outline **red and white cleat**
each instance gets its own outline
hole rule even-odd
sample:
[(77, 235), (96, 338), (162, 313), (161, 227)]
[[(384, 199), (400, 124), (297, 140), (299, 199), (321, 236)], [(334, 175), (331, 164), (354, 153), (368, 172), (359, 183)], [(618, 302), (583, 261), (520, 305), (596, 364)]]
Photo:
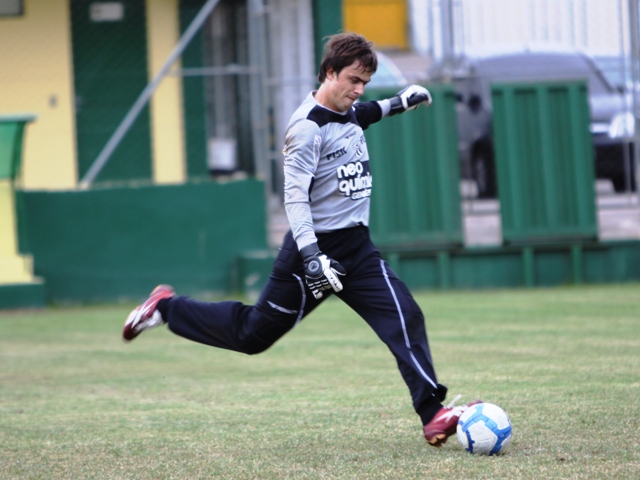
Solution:
[(447, 441), (448, 437), (456, 433), (457, 424), (460, 417), (465, 410), (471, 406), (483, 402), (480, 400), (476, 400), (465, 405), (454, 406), (455, 402), (461, 397), (458, 394), (446, 407), (442, 407), (436, 414), (432, 420), (423, 427), (424, 436), (429, 444), (436, 447), (440, 447)]
[(134, 339), (145, 330), (155, 328), (166, 323), (157, 309), (158, 302), (163, 299), (172, 297), (176, 294), (172, 286), (166, 285), (158, 285), (151, 293), (148, 299), (141, 305), (135, 308), (129, 315), (125, 322), (122, 334), (123, 340), (128, 342)]

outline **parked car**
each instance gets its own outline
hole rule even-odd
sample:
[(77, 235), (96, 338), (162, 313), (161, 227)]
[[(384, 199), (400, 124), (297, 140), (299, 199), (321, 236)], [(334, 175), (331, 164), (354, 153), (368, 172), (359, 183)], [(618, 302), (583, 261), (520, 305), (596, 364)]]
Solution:
[(491, 126), (492, 125), (491, 84), (501, 82), (527, 82), (587, 80), (591, 113), (591, 127), (596, 163), (596, 177), (610, 179), (616, 191), (635, 188), (633, 161), (629, 154), (633, 133), (633, 117), (629, 112), (625, 94), (609, 82), (592, 58), (584, 53), (555, 50), (525, 50), (517, 52), (507, 53), (466, 55), (449, 62), (435, 63), (428, 72), (433, 82), (454, 83), (456, 92), (459, 145), (462, 177), (476, 181), (479, 196), (485, 198), (496, 197), (497, 189)]
[(381, 52), (377, 51), (378, 67), (376, 72), (372, 77), (367, 87), (368, 88), (387, 88), (396, 87), (401, 88), (408, 85), (407, 79), (390, 57)]
[(592, 131), (596, 153), (597, 177), (611, 179), (616, 191), (636, 191), (636, 181), (634, 155), (634, 141), (635, 119), (632, 112), (633, 107), (631, 69), (630, 59), (618, 56), (608, 56), (598, 55), (592, 57), (595, 64), (602, 73), (616, 93), (621, 102), (620, 106), (612, 115), (610, 120), (604, 119), (599, 123), (593, 122)]

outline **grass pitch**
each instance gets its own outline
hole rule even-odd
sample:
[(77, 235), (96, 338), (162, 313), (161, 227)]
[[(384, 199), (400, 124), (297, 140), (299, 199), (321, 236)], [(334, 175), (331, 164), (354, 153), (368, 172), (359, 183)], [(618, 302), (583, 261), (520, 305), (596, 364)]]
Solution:
[(450, 387), (450, 397), (461, 392), (464, 402), (480, 397), (507, 410), (514, 426), (514, 438), (505, 456), (478, 457), (467, 454), (453, 436), (441, 450), (428, 446), (422, 437), (420, 423), (391, 355), (360, 318), (337, 300), (330, 300), (266, 353), (252, 357), (202, 346), (176, 337), (165, 328), (148, 332), (127, 346), (120, 339), (120, 328), (131, 306), (64, 308), (0, 313), (0, 479), (107, 479), (111, 478), (168, 479), (397, 479), (420, 478), (640, 478), (640, 285), (505, 291), (421, 293), (415, 295), (424, 311), (439, 380)]

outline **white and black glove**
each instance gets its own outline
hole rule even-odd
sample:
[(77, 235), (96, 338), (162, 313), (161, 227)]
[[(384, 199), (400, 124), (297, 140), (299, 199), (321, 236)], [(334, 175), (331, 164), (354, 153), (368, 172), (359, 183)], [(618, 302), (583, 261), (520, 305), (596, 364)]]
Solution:
[(427, 89), (418, 85), (412, 85), (407, 87), (406, 87), (390, 99), (390, 111), (388, 116), (392, 116), (407, 111), (416, 109), (421, 105), (430, 106), (432, 102), (432, 98), (431, 95)]
[(343, 288), (342, 284), (338, 278), (338, 275), (343, 276), (346, 274), (346, 270), (336, 261), (328, 257), (319, 250), (317, 243), (303, 247), (300, 251), (304, 261), (305, 281), (316, 299), (320, 299), (323, 295), (322, 291), (332, 289), (336, 292), (340, 292)]

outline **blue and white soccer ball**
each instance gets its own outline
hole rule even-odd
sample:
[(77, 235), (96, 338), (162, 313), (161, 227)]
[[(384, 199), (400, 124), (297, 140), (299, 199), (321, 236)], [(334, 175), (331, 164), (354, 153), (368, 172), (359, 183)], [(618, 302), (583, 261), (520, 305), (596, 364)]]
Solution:
[(504, 451), (512, 439), (512, 425), (506, 412), (496, 405), (489, 403), (479, 403), (470, 407), (460, 416), (457, 427), (457, 436), (464, 449), (473, 454), (494, 455)]

